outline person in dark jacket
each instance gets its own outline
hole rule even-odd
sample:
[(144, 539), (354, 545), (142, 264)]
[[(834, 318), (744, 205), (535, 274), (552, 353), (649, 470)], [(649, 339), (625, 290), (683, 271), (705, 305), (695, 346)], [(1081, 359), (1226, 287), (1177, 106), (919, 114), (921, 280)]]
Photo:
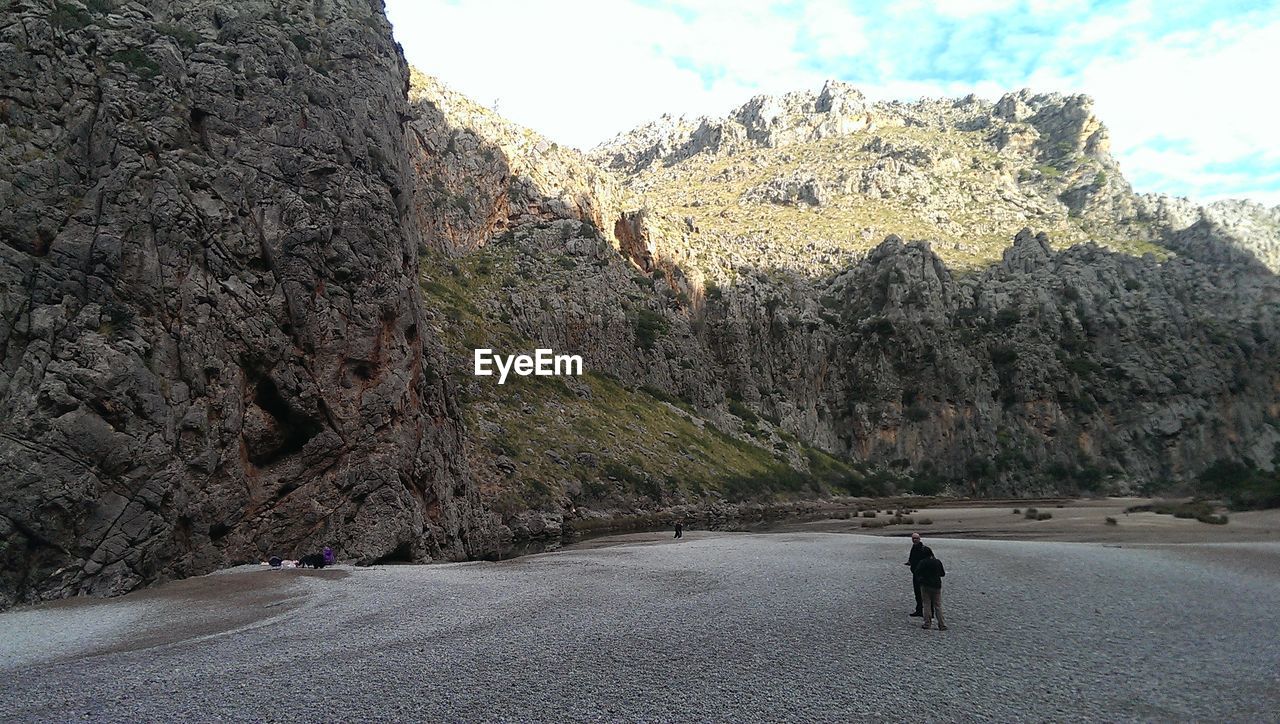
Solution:
[(945, 575), (945, 570), (941, 561), (934, 556), (932, 550), (926, 545), (923, 549), (923, 559), (913, 568), (915, 581), (923, 597), (923, 613), (924, 623), (922, 628), (927, 629), (931, 628), (931, 620), (936, 615), (939, 630), (946, 630), (942, 608), (942, 579)]
[(913, 542), (909, 555), (908, 561), (905, 563), (913, 573), (913, 586), (916, 606), (913, 612), (909, 615), (913, 617), (923, 617), (922, 606), (922, 596), (919, 584), (916, 582), (914, 574), (915, 566), (922, 560), (925, 547), (921, 540), (920, 533), (913, 533), (911, 537)]
[(674, 538), (678, 539), (683, 537), (683, 521), (675, 521), (675, 533)]

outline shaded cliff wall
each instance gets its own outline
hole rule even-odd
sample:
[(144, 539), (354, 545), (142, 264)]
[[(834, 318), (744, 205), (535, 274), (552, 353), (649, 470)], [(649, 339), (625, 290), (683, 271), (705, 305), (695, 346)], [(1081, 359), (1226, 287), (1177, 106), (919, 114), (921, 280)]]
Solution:
[(412, 192), (404, 140), (408, 71), (378, 2), (338, 0), (322, 3), (10, 3), (0, 38), (0, 395), (0, 605), (79, 593), (115, 594), (155, 580), (201, 573), (229, 564), (334, 546), (340, 556), (363, 561), (461, 557), (485, 545), (467, 536), (483, 524), (461, 452), (462, 431), (435, 340), (425, 338), (417, 282), (417, 231), (407, 212)]

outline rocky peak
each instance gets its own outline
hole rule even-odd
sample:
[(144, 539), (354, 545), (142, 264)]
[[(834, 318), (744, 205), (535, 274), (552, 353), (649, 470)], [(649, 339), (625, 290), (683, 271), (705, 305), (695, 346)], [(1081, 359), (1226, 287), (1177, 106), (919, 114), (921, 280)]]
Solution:
[(865, 95), (853, 85), (842, 81), (829, 80), (825, 82), (816, 100), (815, 107), (816, 112), (846, 115), (865, 111)]
[(1014, 236), (1013, 245), (1005, 250), (1002, 259), (1002, 265), (1005, 269), (1029, 272), (1051, 260), (1054, 253), (1049, 245), (1048, 235), (1043, 232), (1035, 233), (1029, 228), (1025, 227)]
[(1055, 157), (1071, 154), (1083, 154), (1114, 167), (1114, 162), (1109, 155), (1110, 143), (1106, 128), (1093, 112), (1093, 99), (1085, 94), (1036, 93), (1028, 89), (1022, 89), (1016, 92), (1006, 94), (994, 105), (992, 117), (1014, 124), (1024, 123), (1035, 129), (1039, 141), (1046, 155)]
[(1280, 206), (1267, 207), (1257, 202), (1248, 200), (1220, 200), (1203, 205), (1187, 199), (1158, 194), (1143, 194), (1137, 198), (1137, 217), (1157, 228), (1165, 245), (1189, 257), (1216, 263), (1242, 264), (1266, 269), (1280, 275)]
[(868, 123), (863, 95), (850, 84), (829, 80), (818, 95), (808, 91), (800, 91), (777, 96), (757, 96), (731, 113), (727, 122), (739, 124), (745, 131), (745, 136), (759, 146), (774, 147), (814, 141), (830, 135), (841, 135), (865, 128)]
[(757, 95), (722, 118), (701, 117), (693, 121), (683, 119), (673, 120), (668, 116), (628, 133), (622, 134), (592, 150), (589, 156), (608, 168), (630, 174), (639, 173), (660, 161), (667, 166), (704, 153), (714, 154), (739, 151), (749, 147), (774, 148), (811, 142), (832, 136), (844, 135), (868, 128), (872, 121), (863, 94), (850, 84), (833, 80), (826, 82), (819, 93), (805, 90), (778, 95)]

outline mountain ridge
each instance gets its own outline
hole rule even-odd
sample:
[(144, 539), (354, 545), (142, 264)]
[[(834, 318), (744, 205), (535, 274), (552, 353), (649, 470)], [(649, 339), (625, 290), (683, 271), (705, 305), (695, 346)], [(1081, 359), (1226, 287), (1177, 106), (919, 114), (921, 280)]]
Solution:
[[(808, 474), (808, 449), (897, 476), (891, 487), (987, 494), (1107, 490), (1122, 492), (1194, 479), (1210, 459), (1244, 457), (1269, 470), (1276, 439), (1274, 379), (1248, 369), (1239, 350), (1275, 355), (1276, 291), (1274, 275), (1214, 229), (1190, 222), (1188, 205), (1133, 195), (1107, 154), (1105, 131), (1082, 97), (1020, 93), (986, 106), (971, 100), (923, 103), (938, 125), (960, 104), (975, 128), (953, 146), (929, 147), (924, 138), (884, 136), (911, 124), (874, 126), (855, 90), (828, 86), (823, 92), (753, 99), (738, 110), (748, 121), (727, 132), (706, 121), (678, 126), (674, 142), (642, 128), (643, 141), (627, 152), (637, 168), (621, 176), (617, 224), (575, 213), (501, 231), (473, 253), (481, 269), (515, 255), (517, 274), (480, 294), (490, 320), (506, 320), (523, 340), (584, 353), (588, 366), (656, 399), (680, 400), (710, 424)], [(825, 197), (823, 184), (767, 185), (736, 183), (732, 165), (742, 160), (774, 179), (773, 153), (839, 149), (851, 137), (857, 142), (842, 162), (852, 173), (872, 170), (882, 196), (892, 198), (903, 181), (933, 184), (931, 169), (965, 170), (958, 153), (988, 152), (1004, 163), (1005, 195), (1048, 209), (1086, 243), (1068, 246), (1025, 228), (1038, 217), (1008, 213), (1009, 235), (991, 245), (956, 242), (903, 242), (898, 235), (808, 235), (841, 197), (865, 196), (859, 183)], [(542, 520), (564, 521), (587, 510), (688, 502), (687, 490), (663, 482), (663, 464), (631, 460), (634, 476), (612, 476), (614, 496), (583, 497), (574, 481), (599, 474), (570, 464), (560, 471), (517, 454), (489, 473), (482, 453), (476, 466), (498, 488), (523, 474), (561, 476), (559, 504), (544, 506)], [(1044, 143), (1003, 117), (1037, 120), (1054, 133), (1067, 133), (1084, 159), (1056, 176), (1026, 167), (1061, 149), (1052, 132)], [(1193, 228), (1177, 252), (1145, 240), (1141, 258), (1095, 246), (1086, 221), (1119, 235), (1131, 228), (1152, 240)], [(770, 125), (762, 111), (820, 107), (845, 109), (843, 119), (794, 118)], [(494, 419), (541, 416), (536, 400), (512, 411), (490, 397), (482, 403)], [(1219, 341), (1202, 340), (1172, 296), (1207, 300), (1193, 312)], [(588, 436), (553, 445), (548, 453), (564, 461), (605, 440)], [(866, 467), (846, 478), (847, 492), (874, 489), (880, 473)], [(1163, 230), (1139, 215), (1149, 206), (1172, 218)], [(745, 230), (721, 219), (759, 213)], [(770, 228), (773, 207), (799, 211)], [(459, 386), (484, 398), (484, 385), (460, 377)], [(772, 145), (767, 128), (780, 126), (788, 143)], [(982, 149), (978, 130), (1006, 149)], [(917, 111), (889, 104), (896, 117), (910, 119)], [(1063, 194), (1085, 212), (1083, 221), (1072, 215)], [(1123, 222), (1106, 215), (1117, 207), (1131, 214)], [(1229, 434), (1204, 436), (1206, 423)], [(616, 150), (595, 153), (606, 166)], [(487, 425), (496, 439), (506, 424)], [(1144, 408), (1150, 420), (1123, 411)], [(1147, 314), (1147, 338), (1136, 320)], [(1134, 345), (1152, 358), (1132, 358)], [(552, 330), (583, 329), (580, 337)], [(464, 267), (460, 278), (481, 280)]]
[[(1104, 123), (1093, 114), (1093, 100), (1084, 94), (1041, 93), (1027, 89), (1007, 93), (994, 103), (970, 95), (959, 99), (927, 98), (912, 102), (895, 101), (869, 102), (852, 84), (828, 80), (819, 92), (797, 91), (778, 96), (758, 95), (723, 116), (665, 117), (622, 133), (586, 152), (589, 158), (632, 179), (650, 173), (636, 185), (644, 189), (658, 182), (656, 167), (670, 168), (700, 155), (721, 156), (724, 149), (737, 154), (749, 148), (779, 148), (897, 127), (956, 129), (966, 132), (986, 132), (985, 149), (997, 153), (995, 167), (1031, 153), (1001, 195), (1008, 202), (1006, 192), (1022, 196), (1041, 217), (1089, 217), (1105, 211), (1108, 225), (1126, 224), (1125, 234), (1143, 236), (1149, 247), (1136, 250), (1213, 254), (1222, 250), (1204, 250), (1205, 239), (1189, 240), (1183, 232), (1203, 218), (1233, 231), (1218, 230), (1217, 237), (1235, 250), (1223, 252), (1246, 260), (1249, 253), (1273, 272), (1280, 271), (1280, 252), (1275, 241), (1280, 224), (1280, 209), (1244, 199), (1201, 203), (1160, 194), (1134, 194), (1110, 154), (1110, 138)], [(765, 198), (783, 203), (800, 201), (817, 206), (823, 189), (810, 178), (785, 179), (781, 189), (763, 189)], [(860, 191), (871, 196), (912, 190), (911, 179), (884, 187), (896, 174), (863, 174)], [(1080, 242), (1096, 236), (1100, 229), (1095, 228), (1067, 235)], [(1052, 194), (1026, 193), (1028, 182), (1045, 185)], [(1024, 215), (1010, 224), (1036, 222), (1036, 217)], [(1056, 201), (1063, 207), (1057, 212), (1043, 207)], [(999, 238), (1008, 239), (1017, 228), (1006, 228)], [(1154, 222), (1159, 228), (1153, 231), (1141, 228)]]

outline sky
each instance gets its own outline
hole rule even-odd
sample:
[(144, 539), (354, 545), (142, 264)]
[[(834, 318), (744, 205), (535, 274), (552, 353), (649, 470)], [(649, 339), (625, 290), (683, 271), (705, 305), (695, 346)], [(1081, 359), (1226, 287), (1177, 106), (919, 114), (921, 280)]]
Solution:
[(1250, 198), (1268, 205), (1280, 205), (1280, 79), (1280, 2), (1107, 0), (982, 0), (863, 2), (776, 0), (386, 0), (387, 12), (408, 61), (458, 91), (557, 142), (585, 150), (661, 115), (723, 115), (756, 94), (819, 88), (829, 78), (851, 82), (875, 100), (962, 96), (969, 93), (993, 100), (1008, 90), (1084, 92), (1095, 98), (1095, 111), (1110, 130), (1113, 152), (1135, 190), (1167, 193), (1197, 199)]

